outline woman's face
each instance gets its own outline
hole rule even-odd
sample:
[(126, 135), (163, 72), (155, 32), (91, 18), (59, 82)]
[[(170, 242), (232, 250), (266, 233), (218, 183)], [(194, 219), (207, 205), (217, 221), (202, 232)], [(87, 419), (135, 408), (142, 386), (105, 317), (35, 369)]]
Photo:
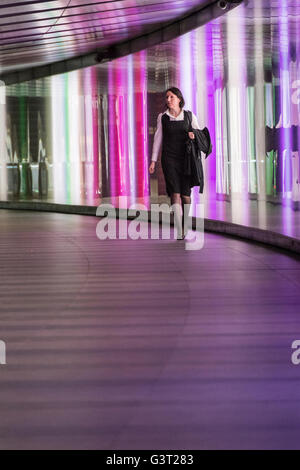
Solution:
[(166, 103), (168, 108), (171, 109), (178, 109), (179, 107), (180, 99), (174, 94), (170, 91), (169, 90), (166, 94)]

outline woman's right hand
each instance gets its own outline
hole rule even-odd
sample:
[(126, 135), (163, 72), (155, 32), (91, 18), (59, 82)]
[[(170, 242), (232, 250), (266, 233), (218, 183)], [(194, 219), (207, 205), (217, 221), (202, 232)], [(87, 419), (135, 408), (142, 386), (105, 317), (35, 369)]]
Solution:
[(154, 161), (152, 161), (149, 167), (149, 173), (152, 174), (153, 174), (155, 170), (156, 162)]

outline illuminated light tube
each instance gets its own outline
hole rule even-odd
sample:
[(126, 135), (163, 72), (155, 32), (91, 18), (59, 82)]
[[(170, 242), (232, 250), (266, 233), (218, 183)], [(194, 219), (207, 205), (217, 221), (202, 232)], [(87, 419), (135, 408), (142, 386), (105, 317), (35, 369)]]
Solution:
[(130, 194), (129, 148), (128, 108), (128, 102), (127, 91), (128, 85), (127, 58), (120, 58), (109, 65), (108, 77), (109, 85), (108, 107), (109, 113), (109, 159), (111, 196), (126, 196)]
[(52, 127), (53, 176), (54, 198), (55, 202), (65, 202), (67, 198), (66, 177), (66, 144), (65, 121), (64, 90), (64, 75), (51, 76), (51, 105)]
[(136, 159), (135, 138), (136, 140), (135, 125), (135, 120), (134, 97), (134, 60), (133, 55), (129, 55), (127, 59), (128, 61), (127, 67), (128, 99), (128, 106), (127, 110), (128, 114), (128, 152), (129, 166), (130, 188), (130, 194), (134, 200), (136, 196), (136, 164), (135, 166)]
[(29, 159), (29, 124), (28, 101), (28, 97), (24, 92), (19, 98), (19, 120), (20, 124), (19, 128), (20, 132), (21, 152), (20, 175), (21, 180), (20, 189), (20, 193), (21, 197), (26, 198), (32, 196), (32, 180), (31, 169)]
[(6, 123), (6, 96), (5, 83), (0, 80), (0, 196), (3, 201), (7, 198), (7, 173), (6, 169), (7, 155), (7, 149), (6, 142), (7, 138)]
[(67, 107), (68, 105), (68, 126), (69, 158), (68, 157), (70, 168), (70, 182), (69, 180), (70, 188), (69, 187), (70, 193), (69, 195), (72, 202), (77, 204), (81, 202), (80, 187), (80, 137), (82, 129), (81, 128), (80, 110), (79, 93), (79, 72), (75, 71), (68, 74)]
[(118, 161), (117, 159), (118, 155), (116, 125), (116, 114), (115, 103), (116, 99), (115, 92), (114, 73), (115, 63), (110, 62), (108, 65), (108, 145), (109, 153), (108, 157), (109, 165), (109, 173), (110, 189), (109, 193), (111, 197), (118, 196), (120, 192), (119, 189), (119, 176)]
[[(178, 62), (180, 65), (179, 82), (178, 86), (182, 92), (185, 102), (185, 109), (190, 110), (197, 114), (196, 105), (197, 107), (196, 92), (196, 79), (195, 62), (193, 62), (192, 57), (194, 57), (193, 50), (193, 32), (190, 32), (178, 38), (179, 55)], [(194, 213), (196, 206), (199, 202), (199, 191), (197, 188), (193, 188), (191, 193), (192, 199), (192, 213)]]
[[(246, 158), (247, 153), (247, 137), (246, 90), (246, 82), (245, 69), (246, 71), (244, 44), (244, 29), (243, 4), (237, 9), (233, 10), (228, 13), (226, 18), (227, 22), (227, 47), (229, 52), (228, 57), (228, 112), (227, 117), (228, 123), (229, 139), (228, 143), (230, 163), (230, 172), (231, 194), (243, 197), (248, 194), (248, 170)], [(237, 36), (239, 39), (238, 43), (236, 40)]]
[(127, 75), (126, 71), (127, 63), (127, 57), (118, 59), (115, 69), (115, 80), (116, 102), (115, 104), (116, 108), (116, 124), (117, 146), (117, 156), (119, 179), (118, 183), (119, 189), (118, 196), (127, 196), (129, 193), (128, 185), (129, 187), (128, 160), (128, 139), (127, 100)]
[(291, 94), (290, 85), (289, 62), (289, 47), (288, 14), (288, 4), (286, 0), (282, 0), (280, 4), (279, 30), (280, 38), (280, 91), (281, 119), (280, 143), (279, 156), (281, 160), (280, 171), (281, 169), (281, 184), (282, 196), (285, 197), (291, 198), (291, 161), (292, 157), (290, 131), (291, 133), (291, 119), (290, 98)]
[(217, 194), (226, 194), (225, 169), (225, 164), (223, 152), (223, 137), (222, 112), (222, 87), (215, 89), (214, 97), (215, 105), (216, 127), (216, 190)]
[(204, 162), (204, 174), (206, 181), (204, 189), (204, 196), (215, 195), (216, 191), (216, 158), (215, 160), (216, 123), (214, 111), (215, 110), (214, 97), (214, 67), (211, 59), (213, 56), (213, 23), (209, 23), (205, 26), (206, 48), (206, 52), (205, 56), (206, 60), (206, 73), (204, 78), (206, 85), (207, 94), (206, 105), (206, 109), (203, 111), (199, 110), (199, 114), (203, 113), (205, 117), (205, 121), (201, 127), (208, 127), (210, 134), (212, 145), (212, 152), (208, 159)]
[(97, 86), (96, 68), (86, 68), (83, 73), (84, 105), (85, 141), (85, 152), (84, 175), (86, 199), (87, 199), (88, 203), (93, 204), (95, 197), (98, 197), (99, 193), (99, 155), (98, 150), (99, 146), (98, 139), (98, 109)]
[(136, 61), (134, 71), (134, 89), (136, 90), (135, 97), (135, 106), (136, 126), (135, 137), (137, 157), (137, 197), (144, 197), (149, 195), (150, 190), (149, 186), (148, 163), (148, 132), (147, 109), (147, 75), (146, 71), (147, 65), (147, 55), (146, 51), (142, 51), (136, 54)]
[(267, 167), (269, 161), (266, 157), (265, 118), (266, 112), (268, 112), (265, 107), (265, 93), (266, 89), (264, 86), (264, 50), (263, 21), (263, 0), (257, 0), (254, 6), (255, 23), (254, 24), (254, 54), (255, 73), (254, 96), (254, 116), (251, 112), (250, 119), (254, 118), (253, 135), (251, 135), (251, 146), (254, 145), (253, 160), (255, 159), (256, 163), (253, 161), (253, 167), (255, 163), (256, 173), (256, 182), (254, 182), (254, 170), (250, 169), (250, 178), (253, 178), (252, 185), (254, 190), (254, 183), (257, 187), (256, 190), (259, 200), (265, 200), (267, 191), (266, 184), (267, 177), (266, 175)]
[[(193, 101), (193, 107), (192, 109), (196, 114), (200, 128), (209, 127), (207, 122), (208, 108), (208, 95), (207, 72), (207, 58), (209, 53), (207, 51), (207, 39), (210, 33), (207, 30), (205, 26), (197, 29), (192, 36), (192, 41), (190, 54), (197, 59), (192, 61), (193, 65), (192, 70), (192, 82), (194, 87), (192, 99)], [(195, 216), (198, 204), (200, 204), (201, 197), (199, 193), (198, 187), (192, 188), (192, 214)], [(207, 160), (203, 160), (204, 182), (204, 194), (206, 193), (207, 187), (207, 172), (210, 162)]]
[(192, 59), (192, 53), (191, 49), (192, 45), (191, 40), (191, 33), (187, 33), (179, 38), (180, 56), (180, 84), (179, 88), (180, 88), (183, 94), (185, 101), (185, 108), (193, 111), (193, 93), (195, 93), (195, 90), (193, 90), (193, 83), (192, 78), (193, 74)]
[(70, 157), (70, 140), (69, 117), (69, 75), (64, 73), (63, 77), (64, 89), (64, 93), (63, 97), (64, 101), (64, 121), (65, 143), (65, 157), (66, 161), (65, 170), (65, 182), (66, 202), (71, 203), (71, 180)]
[(226, 194), (226, 171), (227, 169), (224, 148), (227, 143), (228, 142), (223, 140), (225, 139), (223, 131), (224, 130), (223, 115), (224, 111), (223, 106), (223, 91), (224, 87), (223, 80), (223, 68), (224, 70), (223, 56), (221, 52), (222, 48), (222, 30), (220, 22), (217, 21), (212, 27), (211, 31), (212, 45), (213, 69), (214, 97), (215, 130), (215, 152), (216, 158), (215, 169), (215, 177), (216, 183), (215, 190), (218, 195), (222, 195)]
[[(248, 86), (247, 91), (247, 143), (248, 153), (247, 157), (248, 161), (248, 192), (251, 194), (257, 194), (257, 174), (256, 169), (257, 161), (256, 163), (255, 140), (255, 99), (254, 101), (255, 94), (255, 90), (254, 86)], [(265, 157), (261, 154), (261, 158)], [(263, 107), (263, 100), (262, 105)], [(263, 129), (264, 132), (264, 126)]]
[[(277, 191), (276, 186), (276, 168), (275, 159), (277, 151), (271, 150), (266, 152), (267, 156), (266, 161), (266, 194), (269, 196), (275, 196)], [(271, 130), (273, 128), (275, 121), (274, 113), (274, 109), (273, 88), (272, 83), (265, 83), (264, 99), (265, 101), (265, 123), (267, 127)]]

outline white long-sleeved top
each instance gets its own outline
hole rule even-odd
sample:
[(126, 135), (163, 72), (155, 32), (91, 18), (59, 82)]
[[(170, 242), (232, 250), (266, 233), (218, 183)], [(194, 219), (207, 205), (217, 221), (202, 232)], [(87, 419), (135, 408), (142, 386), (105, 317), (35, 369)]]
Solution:
[[(177, 117), (172, 116), (169, 111), (168, 109), (165, 113), (161, 113), (158, 115), (157, 122), (157, 127), (156, 131), (154, 135), (154, 139), (152, 152), (152, 156), (151, 161), (152, 161), (156, 162), (161, 151), (162, 145), (163, 136), (162, 123), (162, 116), (163, 114), (167, 114), (170, 118), (172, 120), (180, 121), (184, 120), (184, 114), (183, 109)], [(200, 129), (197, 119), (197, 118), (192, 112), (192, 128), (196, 129)]]

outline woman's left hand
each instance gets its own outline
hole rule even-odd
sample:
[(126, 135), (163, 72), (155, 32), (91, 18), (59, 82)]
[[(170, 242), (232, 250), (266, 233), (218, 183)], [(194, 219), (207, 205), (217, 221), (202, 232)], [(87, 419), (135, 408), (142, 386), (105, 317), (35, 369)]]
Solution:
[(193, 139), (191, 140), (195, 139), (195, 136), (193, 132), (189, 132), (188, 134), (190, 139)]

